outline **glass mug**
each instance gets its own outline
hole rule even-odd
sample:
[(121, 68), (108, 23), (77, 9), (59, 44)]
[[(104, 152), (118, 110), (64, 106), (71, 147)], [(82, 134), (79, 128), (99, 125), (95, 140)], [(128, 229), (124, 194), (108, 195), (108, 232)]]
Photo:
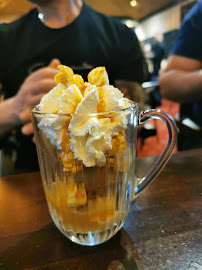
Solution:
[[(127, 126), (124, 130), (125, 146), (121, 148), (121, 140), (116, 152), (111, 151), (105, 155), (106, 161), (105, 166), (85, 167), (82, 161), (73, 159), (68, 162), (68, 155), (63, 158), (62, 150), (58, 150), (50, 141), (38, 126), (42, 119), (54, 120), (55, 122), (66, 123), (71, 119), (71, 115), (54, 114), (40, 113), (37, 106), (31, 110), (35, 138), (41, 175), (50, 214), (54, 223), (61, 232), (72, 241), (78, 244), (88, 246), (93, 246), (105, 242), (118, 232), (123, 225), (127, 217), (131, 202), (140, 192), (157, 174), (164, 166), (168, 160), (176, 143), (176, 127), (172, 118), (167, 114), (159, 110), (147, 110), (139, 113), (138, 105), (131, 102), (131, 107), (119, 111), (89, 114), (89, 118), (95, 116), (110, 117), (111, 115), (123, 118)], [(152, 167), (142, 179), (135, 176), (136, 143), (137, 131), (138, 126), (150, 119), (158, 119), (163, 121), (167, 127), (169, 136), (167, 144), (161, 154), (157, 159)], [(65, 128), (65, 124), (60, 131)]]

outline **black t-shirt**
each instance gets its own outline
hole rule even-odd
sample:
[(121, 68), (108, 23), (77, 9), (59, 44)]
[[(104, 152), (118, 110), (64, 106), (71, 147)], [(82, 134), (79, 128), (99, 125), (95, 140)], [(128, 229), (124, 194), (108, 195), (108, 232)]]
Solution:
[[(62, 64), (69, 66), (77, 73), (83, 76), (86, 81), (89, 70), (98, 66), (105, 66), (109, 75), (110, 84), (119, 79), (124, 80), (135, 81), (140, 83), (144, 81), (145, 63), (136, 34), (116, 19), (97, 12), (85, 4), (84, 4), (80, 14), (71, 24), (59, 29), (53, 29), (46, 26), (39, 20), (37, 9), (33, 9), (27, 14), (12, 23), (0, 25), (0, 82), (4, 85), (6, 99), (16, 94), (24, 80), (30, 73), (39, 68), (48, 65), (53, 58), (58, 58)], [(21, 135), (20, 126), (16, 133), (17, 141), (17, 167), (35, 168), (36, 159), (35, 154), (35, 146), (32, 141), (32, 136), (28, 137)]]

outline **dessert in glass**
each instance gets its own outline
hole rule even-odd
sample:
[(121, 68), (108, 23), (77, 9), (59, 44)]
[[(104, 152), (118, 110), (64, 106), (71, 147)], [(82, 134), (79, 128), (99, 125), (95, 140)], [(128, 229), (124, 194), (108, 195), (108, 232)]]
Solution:
[[(172, 119), (166, 114), (160, 111), (152, 110), (144, 112), (140, 115), (137, 104), (124, 97), (120, 90), (109, 84), (108, 75), (104, 67), (94, 68), (88, 75), (88, 82), (84, 82), (83, 78), (78, 74), (74, 74), (72, 69), (66, 66), (60, 65), (60, 71), (55, 78), (56, 86), (48, 93), (44, 95), (39, 105), (32, 109), (32, 118), (41, 174), (50, 214), (55, 224), (62, 233), (74, 242), (83, 245), (97, 245), (110, 239), (123, 225), (128, 213), (131, 202), (139, 191), (157, 174), (167, 161), (175, 145), (176, 137), (176, 129)], [(147, 120), (151, 118), (161, 119), (167, 126), (169, 133), (169, 140), (163, 152), (152, 168), (143, 179), (138, 179), (135, 175), (136, 135), (139, 122)]]

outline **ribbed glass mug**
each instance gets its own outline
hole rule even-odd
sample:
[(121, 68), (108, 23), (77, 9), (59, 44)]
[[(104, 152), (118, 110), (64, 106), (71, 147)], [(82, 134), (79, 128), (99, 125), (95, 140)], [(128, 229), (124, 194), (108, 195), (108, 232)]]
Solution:
[[(89, 117), (110, 117), (113, 113), (113, 117), (124, 117), (126, 125), (124, 132), (125, 143), (117, 138), (115, 151), (107, 152), (105, 157), (106, 161), (104, 166), (85, 167), (82, 162), (71, 157), (70, 162), (67, 154), (64, 159), (64, 154), (61, 149), (59, 150), (51, 142), (39, 127), (40, 121), (48, 119), (56, 122), (67, 123), (71, 119), (71, 115), (64, 115), (41, 113), (36, 106), (31, 111), (32, 115), (32, 119), (41, 175), (50, 214), (56, 226), (63, 234), (74, 242), (81, 245), (92, 246), (105, 242), (118, 232), (123, 225), (127, 217), (131, 202), (136, 196), (157, 174), (164, 166), (168, 160), (176, 143), (176, 128), (173, 119), (167, 114), (159, 110), (150, 110), (139, 112), (138, 105), (131, 102), (131, 107), (119, 111), (89, 114)], [(136, 145), (137, 129), (139, 125), (150, 119), (158, 119), (163, 121), (167, 127), (169, 136), (168, 141), (163, 151), (154, 164), (143, 178), (135, 177)], [(63, 129), (67, 128), (66, 124), (61, 127), (61, 133)]]

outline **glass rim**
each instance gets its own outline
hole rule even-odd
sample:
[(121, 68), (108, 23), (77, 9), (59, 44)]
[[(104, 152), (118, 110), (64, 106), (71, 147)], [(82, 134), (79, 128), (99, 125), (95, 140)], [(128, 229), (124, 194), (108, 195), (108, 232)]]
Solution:
[[(88, 115), (92, 116), (99, 115), (105, 115), (117, 113), (121, 113), (130, 112), (135, 110), (135, 108), (138, 108), (138, 104), (136, 102), (129, 100), (129, 101), (131, 105), (130, 107), (118, 110), (109, 111), (103, 112), (85, 113), (77, 113), (77, 115)], [(43, 113), (39, 111), (37, 111), (37, 107), (39, 104), (30, 109), (31, 113), (33, 114), (45, 116), (55, 115), (66, 116), (71, 116), (75, 113), (70, 114), (58, 113)]]

